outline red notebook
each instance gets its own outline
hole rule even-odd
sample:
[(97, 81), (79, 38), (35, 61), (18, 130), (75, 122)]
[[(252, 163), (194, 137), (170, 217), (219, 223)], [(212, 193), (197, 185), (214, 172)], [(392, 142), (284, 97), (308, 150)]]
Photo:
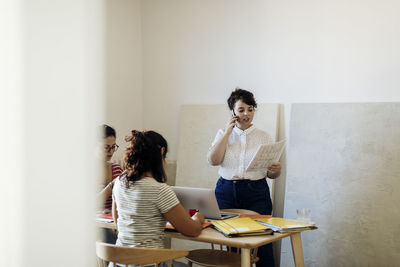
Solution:
[(108, 219), (113, 220), (112, 213), (111, 212), (106, 214), (105, 213), (101, 213), (100, 217), (104, 219)]

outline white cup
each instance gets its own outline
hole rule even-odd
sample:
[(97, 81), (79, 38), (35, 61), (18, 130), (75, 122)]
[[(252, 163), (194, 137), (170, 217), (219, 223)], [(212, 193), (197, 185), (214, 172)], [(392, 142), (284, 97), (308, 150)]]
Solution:
[(298, 209), (297, 210), (297, 221), (298, 221), (305, 224), (309, 224), (310, 222), (310, 209), (308, 208), (300, 208)]

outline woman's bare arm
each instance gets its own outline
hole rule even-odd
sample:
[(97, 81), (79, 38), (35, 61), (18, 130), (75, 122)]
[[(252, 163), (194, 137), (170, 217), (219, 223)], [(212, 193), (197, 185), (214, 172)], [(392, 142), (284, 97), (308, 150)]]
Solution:
[(193, 217), (190, 217), (186, 210), (185, 210), (181, 204), (178, 204), (167, 212), (163, 214), (166, 219), (174, 226), (176, 230), (184, 235), (192, 237), (197, 237), (201, 232), (202, 228), (202, 224), (204, 221), (204, 216), (197, 212)]
[(115, 224), (117, 227), (118, 212), (116, 204), (116, 203), (113, 199), (112, 204), (112, 216)]
[(210, 150), (207, 155), (208, 162), (213, 166), (216, 166), (221, 164), (224, 158), (225, 153), (228, 142), (229, 137), (232, 132), (233, 128), (234, 128), (237, 117), (235, 116), (234, 116), (229, 119), (224, 133), (222, 136)]

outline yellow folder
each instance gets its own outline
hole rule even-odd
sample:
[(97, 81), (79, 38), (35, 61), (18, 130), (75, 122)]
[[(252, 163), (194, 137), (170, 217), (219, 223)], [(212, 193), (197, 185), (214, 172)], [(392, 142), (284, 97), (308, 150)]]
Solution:
[(250, 218), (231, 218), (233, 219), (220, 220), (212, 221), (212, 226), (223, 234), (228, 237), (245, 236), (252, 235), (256, 235), (273, 234), (273, 231), (268, 227), (261, 224)]

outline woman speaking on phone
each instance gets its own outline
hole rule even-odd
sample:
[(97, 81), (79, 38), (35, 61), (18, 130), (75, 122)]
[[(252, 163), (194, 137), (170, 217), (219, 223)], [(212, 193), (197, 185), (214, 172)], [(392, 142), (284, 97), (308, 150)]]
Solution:
[[(281, 164), (278, 162), (273, 163), (268, 169), (257, 171), (246, 171), (246, 168), (260, 145), (274, 142), (269, 134), (255, 127), (252, 123), (257, 104), (252, 93), (246, 90), (238, 89), (232, 92), (227, 102), (232, 114), (227, 123), (225, 129), (220, 129), (217, 134), (212, 144), (208, 154), (208, 160), (211, 165), (215, 166), (219, 165), (219, 178), (216, 186), (215, 193), (220, 209), (245, 209), (268, 215), (272, 214), (272, 204), (269, 189), (266, 178), (274, 179), (280, 176), (281, 170)], [(257, 267), (266, 266), (274, 266), (274, 261), (272, 249), (272, 243), (258, 248), (258, 257), (261, 259), (256, 263)]]

